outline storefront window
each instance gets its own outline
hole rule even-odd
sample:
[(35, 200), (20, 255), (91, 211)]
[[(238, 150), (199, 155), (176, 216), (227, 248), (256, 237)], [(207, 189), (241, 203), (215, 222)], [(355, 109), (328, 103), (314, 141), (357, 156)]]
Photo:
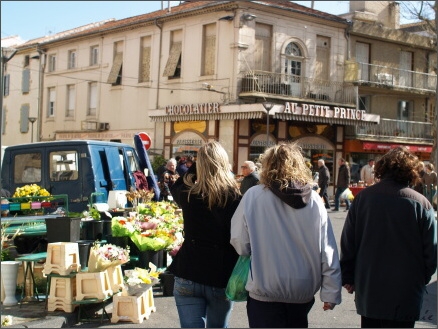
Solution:
[(173, 125), (173, 135), (176, 136), (172, 142), (172, 157), (180, 156), (184, 157), (187, 156), (191, 156), (196, 159), (199, 148), (206, 142), (207, 121), (185, 121), (183, 122), (175, 122)]

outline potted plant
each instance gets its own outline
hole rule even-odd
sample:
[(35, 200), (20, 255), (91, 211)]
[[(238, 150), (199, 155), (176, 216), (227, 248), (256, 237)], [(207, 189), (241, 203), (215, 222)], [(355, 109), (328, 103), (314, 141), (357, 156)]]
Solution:
[(88, 210), (82, 212), (82, 240), (101, 240), (106, 239), (108, 235), (111, 235), (111, 221), (112, 215), (108, 212), (109, 208), (107, 203), (92, 203), (93, 194), (90, 199), (90, 203), (88, 205)]

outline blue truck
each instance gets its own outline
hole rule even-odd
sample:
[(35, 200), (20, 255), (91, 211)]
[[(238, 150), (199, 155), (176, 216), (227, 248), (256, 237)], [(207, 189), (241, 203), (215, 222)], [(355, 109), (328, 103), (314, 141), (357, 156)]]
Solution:
[[(145, 148), (137, 134), (134, 138), (135, 147), (122, 143), (88, 140), (76, 140), (41, 142), (6, 147), (4, 151), (1, 174), (2, 188), (8, 190), (12, 196), (17, 187), (22, 187), (26, 185), (35, 184), (47, 190), (52, 196), (56, 196), (56, 205), (70, 212), (78, 213), (88, 209), (88, 204), (95, 202), (107, 202), (112, 190), (122, 193), (136, 189), (136, 177), (148, 169), (147, 181), (150, 188), (154, 188), (155, 199), (159, 199), (159, 189)], [(7, 229), (13, 231), (14, 226), (31, 223), (30, 229), (20, 235), (37, 235), (46, 233), (44, 219), (49, 216), (57, 216), (46, 213), (41, 216), (16, 216), (22, 214), (19, 210), (15, 214), (12, 210), (13, 201), (20, 207), (20, 200), (9, 199), (10, 212), (8, 217), (1, 217), (1, 223), (7, 222), (11, 226)], [(98, 196), (98, 200), (92, 200), (92, 196)]]

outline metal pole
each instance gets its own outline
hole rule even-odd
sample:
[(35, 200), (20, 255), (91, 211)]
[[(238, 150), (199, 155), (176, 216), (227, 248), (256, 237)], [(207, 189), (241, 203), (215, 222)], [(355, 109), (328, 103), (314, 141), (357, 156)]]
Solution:
[(267, 149), (269, 146), (269, 109), (267, 109), (267, 128), (266, 145), (265, 149)]

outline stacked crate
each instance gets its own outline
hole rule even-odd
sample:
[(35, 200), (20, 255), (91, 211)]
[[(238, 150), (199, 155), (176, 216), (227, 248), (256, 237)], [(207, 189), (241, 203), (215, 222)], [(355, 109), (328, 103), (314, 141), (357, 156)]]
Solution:
[(80, 271), (79, 252), (77, 243), (69, 242), (58, 242), (54, 243), (49, 243), (47, 249), (47, 257), (43, 272), (49, 277), (50, 283), (49, 289), (50, 293), (48, 297), (47, 307), (48, 311), (62, 310), (65, 312), (69, 313), (73, 312), (76, 306), (72, 303), (76, 296), (76, 272)]

